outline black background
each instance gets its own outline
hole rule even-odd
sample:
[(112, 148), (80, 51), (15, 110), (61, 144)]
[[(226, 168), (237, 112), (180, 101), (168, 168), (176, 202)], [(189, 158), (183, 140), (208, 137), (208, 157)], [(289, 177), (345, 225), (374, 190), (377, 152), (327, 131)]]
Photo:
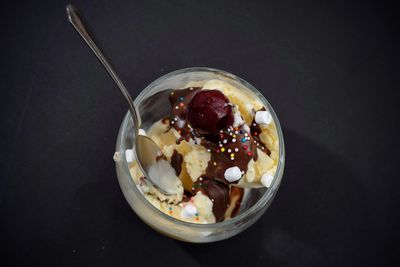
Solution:
[(197, 266), (210, 264), (279, 266), (344, 265), (395, 265), (397, 251), (399, 183), (397, 148), (399, 144), (397, 108), (399, 83), (399, 37), (396, 7), (379, 2), (295, 1), (261, 2), (257, 1), (113, 1), (75, 1), (87, 19), (98, 41), (119, 72), (133, 96), (158, 77), (173, 70), (194, 66), (209, 66), (229, 71), (247, 80), (262, 92), (274, 107), (283, 127), (287, 156), (285, 173), (279, 193), (267, 213), (252, 227), (234, 238), (213, 244), (197, 245), (179, 242), (160, 235), (141, 222), (126, 202), (118, 185), (112, 158), (118, 129), (127, 107), (112, 81), (65, 18), (65, 1), (7, 3), (3, 5), (1, 20), (1, 63), (0, 210), (0, 265), (9, 266), (22, 264), (107, 266), (114, 265), (152, 265)]

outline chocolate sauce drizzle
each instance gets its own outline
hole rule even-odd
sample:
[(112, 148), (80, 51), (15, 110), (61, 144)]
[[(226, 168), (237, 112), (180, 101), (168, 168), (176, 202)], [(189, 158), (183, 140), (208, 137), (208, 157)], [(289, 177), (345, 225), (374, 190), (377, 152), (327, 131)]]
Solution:
[[(226, 210), (229, 206), (230, 202), (230, 197), (237, 194), (241, 195), (233, 212), (232, 216), (237, 214), (243, 194), (243, 189), (230, 188), (230, 182), (225, 179), (224, 174), (227, 168), (238, 166), (241, 171), (243, 176), (247, 171), (249, 162), (252, 158), (255, 162), (258, 158), (257, 151), (257, 147), (269, 155), (270, 151), (260, 140), (259, 136), (261, 129), (257, 123), (253, 120), (250, 133), (243, 129), (243, 126), (236, 127), (230, 126), (222, 130), (215, 134), (201, 137), (201, 143), (211, 154), (211, 158), (204, 174), (193, 183), (192, 192), (186, 192), (195, 194), (199, 191), (208, 196), (213, 202), (213, 212), (218, 222), (223, 220)], [(200, 137), (200, 135), (194, 131), (186, 119), (187, 113), (187, 107), (193, 97), (202, 87), (192, 87), (184, 89), (174, 90), (170, 93), (169, 100), (171, 104), (171, 115), (169, 118), (169, 125), (177, 130), (182, 137), (176, 141), (179, 143), (182, 139), (187, 141)], [(181, 166), (183, 158), (175, 149), (171, 159), (171, 163), (178, 176), (183, 168)], [(163, 123), (167, 123), (168, 119), (163, 119)], [(237, 183), (238, 181), (232, 182)]]
[[(248, 164), (251, 159), (257, 160), (257, 150), (254, 141), (249, 133), (244, 130), (242, 126), (235, 128), (231, 126), (221, 131), (218, 136), (218, 142), (211, 142), (207, 140), (203, 140), (202, 144), (206, 147), (211, 154), (211, 159), (209, 162), (204, 176), (207, 177), (220, 180), (227, 184), (231, 183), (225, 179), (224, 174), (226, 169), (237, 166), (242, 171), (242, 175), (247, 172)], [(232, 183), (236, 184), (238, 181)]]
[(231, 214), (231, 218), (235, 217), (238, 214), (240, 207), (241, 202), (243, 198), (244, 193), (244, 189), (243, 188), (235, 187), (231, 187), (230, 196), (230, 200), (234, 199), (236, 197), (238, 198), (234, 204), (235, 206)]
[(187, 107), (196, 92), (198, 92), (201, 88), (199, 87), (192, 87), (184, 89), (178, 90), (174, 90), (170, 93), (169, 98), (171, 104), (172, 110), (171, 108), (170, 126), (175, 128), (184, 140), (188, 141), (194, 137), (193, 130), (187, 121), (186, 116), (187, 111)]
[(179, 176), (182, 170), (182, 167), (183, 157), (175, 148), (174, 151), (171, 157), (171, 165), (175, 171), (177, 176)]
[[(251, 134), (255, 141), (256, 146), (265, 153), (269, 156), (270, 156), (271, 152), (265, 144), (261, 141), (260, 136), (261, 132), (262, 132), (261, 128), (259, 124), (255, 122), (255, 118), (253, 118), (253, 120), (250, 126), (250, 128)], [(260, 111), (264, 111), (266, 110), (264, 107), (259, 110)]]
[(209, 197), (213, 203), (212, 210), (217, 222), (222, 221), (224, 217), (226, 209), (229, 207), (230, 200), (229, 185), (214, 179), (199, 177), (193, 185), (193, 189), (194, 193), (201, 191), (205, 195)]

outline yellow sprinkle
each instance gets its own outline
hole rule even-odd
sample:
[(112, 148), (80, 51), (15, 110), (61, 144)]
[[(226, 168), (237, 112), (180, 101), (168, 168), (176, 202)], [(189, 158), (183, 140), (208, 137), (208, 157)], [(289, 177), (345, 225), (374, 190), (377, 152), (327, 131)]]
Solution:
[(236, 136), (237, 135), (233, 134), (233, 138), (236, 138)]
[(233, 157), (235, 156), (234, 153), (231, 153), (230, 156)]
[(224, 152), (225, 150), (225, 148), (223, 146), (221, 149), (221, 152)]

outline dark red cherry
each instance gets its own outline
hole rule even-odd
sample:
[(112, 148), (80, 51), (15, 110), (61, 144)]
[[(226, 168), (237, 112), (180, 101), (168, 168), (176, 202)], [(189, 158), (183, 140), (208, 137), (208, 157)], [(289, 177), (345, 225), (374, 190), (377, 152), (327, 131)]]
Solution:
[(215, 133), (222, 129), (232, 125), (234, 120), (233, 116), (232, 107), (227, 97), (221, 92), (217, 90), (202, 90), (197, 93), (193, 97), (188, 106), (187, 120), (193, 128), (201, 134), (206, 134)]

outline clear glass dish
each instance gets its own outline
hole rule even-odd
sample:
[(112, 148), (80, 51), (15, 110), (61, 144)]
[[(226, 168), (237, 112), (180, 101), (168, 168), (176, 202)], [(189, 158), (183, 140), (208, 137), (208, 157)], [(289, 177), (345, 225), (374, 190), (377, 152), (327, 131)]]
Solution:
[(247, 194), (246, 202), (242, 204), (239, 214), (235, 217), (226, 221), (210, 224), (198, 224), (181, 221), (161, 212), (148, 201), (139, 190), (130, 174), (128, 163), (125, 156), (125, 150), (133, 148), (135, 137), (132, 119), (128, 111), (122, 122), (118, 135), (116, 146), (116, 155), (115, 160), (118, 180), (124, 195), (127, 201), (135, 212), (144, 222), (155, 230), (165, 235), (178, 240), (196, 243), (204, 243), (222, 240), (236, 235), (249, 227), (261, 217), (270, 205), (278, 189), (282, 178), (285, 160), (284, 143), (281, 127), (278, 119), (271, 106), (258, 90), (242, 79), (234, 75), (221, 70), (201, 67), (196, 67), (176, 70), (157, 79), (143, 90), (134, 101), (139, 110), (142, 129), (146, 130), (155, 122), (169, 114), (170, 110), (168, 99), (163, 103), (157, 103), (155, 108), (154, 103), (145, 100), (162, 90), (182, 88), (189, 82), (198, 81), (199, 83), (212, 79), (218, 79), (229, 83), (242, 90), (247, 90), (259, 98), (270, 112), (275, 122), (279, 141), (279, 160), (276, 172), (270, 188), (250, 189)]

